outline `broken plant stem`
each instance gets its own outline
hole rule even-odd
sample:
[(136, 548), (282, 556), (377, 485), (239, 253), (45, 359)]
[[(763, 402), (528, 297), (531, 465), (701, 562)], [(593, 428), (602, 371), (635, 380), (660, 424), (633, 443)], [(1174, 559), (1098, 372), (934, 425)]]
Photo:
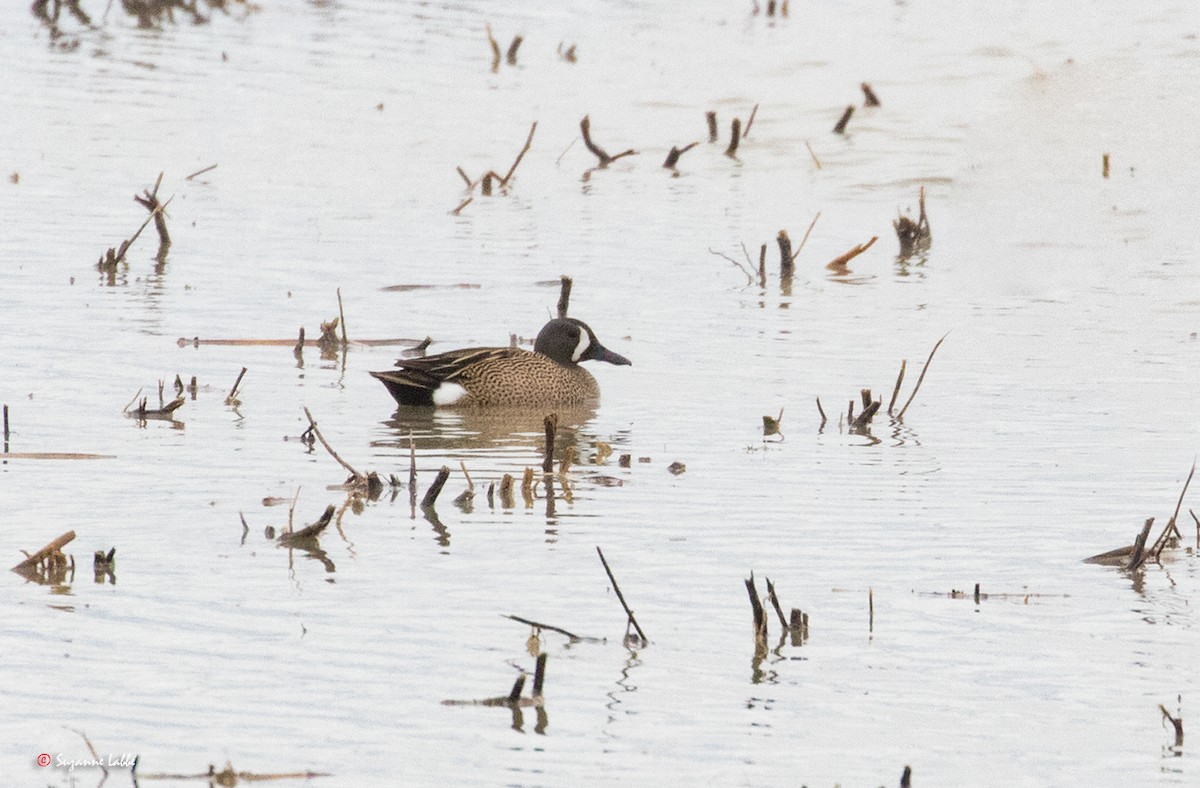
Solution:
[(598, 545), (596, 549), (612, 585), (613, 589), (619, 600), (627, 616), (628, 621), (635, 629), (643, 644), (648, 644), (648, 640), (627, 603), (620, 589), (600, 547)]
[(864, 244), (859, 244), (854, 247), (845, 253), (834, 259), (827, 264), (826, 268), (837, 273), (846, 273), (848, 262), (867, 250), (878, 240), (877, 236), (873, 236), (869, 241)]
[(307, 418), (312, 432), (332, 457), (356, 479), (366, 478), (356, 470), (338, 455), (326, 440), (319, 429), (317, 424), (310, 411), (307, 407), (303, 407), (303, 411)]
[(797, 259), (800, 253), (804, 247), (814, 227), (821, 215), (821, 211), (818, 211), (808, 227), (798, 247), (793, 254), (791, 258), (793, 262)]
[(936, 343), (923, 367), (913, 391), (910, 395), (904, 406), (896, 417), (898, 419), (902, 419), (909, 406), (915, 397), (923, 381), (934, 355), (948, 334), (946, 334)]
[(500, 187), (506, 186), (512, 177), (523, 158), (530, 148), (538, 123), (534, 120), (529, 131), (526, 142), (504, 177), (500, 179)]
[(638, 153), (632, 149), (627, 150), (615, 155), (610, 155), (592, 141), (590, 134), (590, 116), (585, 116), (580, 123), (580, 127), (585, 145), (600, 161), (599, 166), (603, 167), (614, 161), (623, 157)]
[(557, 314), (558, 318), (566, 318), (568, 314), (569, 302), (573, 283), (573, 279), (570, 276), (560, 275), (560, 295), (557, 304)]

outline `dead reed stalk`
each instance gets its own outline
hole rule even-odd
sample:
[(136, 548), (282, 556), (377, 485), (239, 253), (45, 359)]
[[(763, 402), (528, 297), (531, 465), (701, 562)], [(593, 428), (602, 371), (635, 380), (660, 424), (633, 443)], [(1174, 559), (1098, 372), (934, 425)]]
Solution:
[(557, 317), (561, 319), (568, 316), (569, 303), (573, 282), (572, 278), (563, 274), (560, 278), (561, 282), (559, 299), (557, 305)]
[(600, 547), (597, 545), (596, 549), (613, 589), (625, 612), (627, 617), (627, 631), (630, 624), (635, 629), (642, 645), (648, 645), (648, 640), (636, 619), (633, 612), (629, 607), (608, 563)]
[(434, 481), (424, 495), (420, 504), (422, 509), (432, 509), (435, 505), (437, 499), (450, 475), (450, 469), (446, 466), (442, 466), (437, 475)]
[(849, 261), (860, 255), (871, 247), (877, 240), (877, 236), (873, 236), (867, 243), (857, 245), (845, 253), (835, 258), (826, 264), (826, 268), (838, 274), (849, 273), (848, 265)]
[(906, 259), (914, 254), (926, 251), (930, 248), (932, 240), (930, 223), (926, 212), (924, 186), (919, 190), (919, 219), (915, 222), (901, 214), (893, 223), (900, 247), (898, 256), (900, 260)]
[(724, 154), (731, 158), (736, 158), (736, 154), (742, 134), (741, 127), (741, 122), (739, 118), (734, 118), (731, 123), (731, 137), (730, 142)]
[(854, 105), (848, 105), (832, 131), (837, 134), (844, 134), (847, 125), (854, 111)]
[(618, 154), (614, 155), (610, 155), (596, 144), (591, 138), (590, 131), (590, 116), (585, 116), (580, 123), (581, 132), (585, 145), (599, 160), (599, 167), (605, 167), (610, 163), (626, 156), (632, 155), (636, 155), (637, 151), (633, 149), (629, 149)]
[(897, 415), (896, 419), (902, 419), (905, 413), (915, 397), (924, 379), (935, 353), (942, 343), (948, 334), (940, 338), (931, 351), (922, 369), (917, 382), (913, 390), (905, 404)]

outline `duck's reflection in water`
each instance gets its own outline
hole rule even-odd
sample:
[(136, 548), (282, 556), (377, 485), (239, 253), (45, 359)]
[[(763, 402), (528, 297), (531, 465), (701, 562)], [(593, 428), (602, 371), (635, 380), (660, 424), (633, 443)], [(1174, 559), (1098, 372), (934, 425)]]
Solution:
[(542, 461), (545, 457), (546, 439), (545, 418), (553, 413), (557, 415), (554, 457), (559, 461), (568, 447), (572, 447), (577, 458), (582, 456), (584, 446), (594, 443), (597, 435), (587, 428), (597, 414), (595, 404), (535, 408), (513, 407), (462, 410), (406, 407), (399, 408), (385, 424), (394, 436), (372, 442), (373, 447), (408, 452), (410, 436), (413, 446), (427, 456), (433, 454), (456, 459), (466, 456), (494, 458), (508, 464), (514, 461), (526, 464)]

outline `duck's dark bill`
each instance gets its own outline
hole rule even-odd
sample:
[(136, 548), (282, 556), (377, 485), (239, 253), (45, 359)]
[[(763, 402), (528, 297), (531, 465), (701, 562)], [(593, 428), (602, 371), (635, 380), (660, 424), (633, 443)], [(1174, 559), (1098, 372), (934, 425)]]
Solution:
[(632, 361), (621, 355), (611, 351), (597, 343), (593, 343), (585, 356), (584, 360), (595, 360), (607, 362), (616, 365), (632, 365)]

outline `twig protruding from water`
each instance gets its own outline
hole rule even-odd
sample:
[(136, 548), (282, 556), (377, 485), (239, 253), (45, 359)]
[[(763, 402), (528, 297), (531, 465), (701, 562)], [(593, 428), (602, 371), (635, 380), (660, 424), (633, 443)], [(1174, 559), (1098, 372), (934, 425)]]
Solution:
[(1184, 739), (1183, 722), (1181, 717), (1174, 717), (1167, 711), (1164, 705), (1159, 704), (1159, 708), (1163, 718), (1171, 723), (1174, 729), (1175, 737), (1174, 748), (1182, 748)]
[[(641, 645), (648, 645), (648, 640), (636, 619), (633, 612), (629, 607), (616, 581), (612, 571), (600, 547), (596, 546), (597, 552), (607, 574), (613, 589), (627, 616), (627, 631), (630, 624), (635, 629), (640, 640)], [(630, 641), (631, 637), (627, 634), (626, 641)]]
[(26, 559), (12, 567), (12, 571), (21, 572), (35, 567), (48, 558), (62, 555), (61, 548), (76, 538), (75, 530), (69, 530), (53, 540), (43, 547), (31, 554), (26, 551)]
[(847, 125), (854, 111), (854, 105), (848, 105), (832, 131), (837, 134), (844, 134)]
[(559, 319), (568, 317), (569, 304), (571, 292), (573, 284), (573, 280), (570, 276), (562, 275), (560, 278), (561, 282), (559, 299), (557, 305), (557, 316)]
[(877, 236), (873, 236), (867, 243), (857, 245), (845, 253), (835, 258), (826, 264), (826, 268), (838, 274), (848, 273), (848, 262), (867, 250), (877, 241)]
[(673, 146), (669, 152), (667, 157), (662, 166), (665, 168), (674, 170), (680, 157), (686, 152), (697, 146), (699, 142), (692, 142), (681, 148)]
[(581, 132), (585, 145), (599, 160), (599, 167), (605, 167), (610, 163), (626, 156), (632, 155), (636, 155), (637, 151), (633, 149), (629, 149), (618, 154), (614, 155), (610, 155), (596, 144), (591, 138), (590, 131), (590, 116), (585, 116), (580, 123)]
[(742, 133), (740, 119), (735, 117), (731, 123), (731, 137), (730, 142), (725, 152), (726, 157), (736, 158), (736, 153), (738, 149)]
[(898, 257), (903, 260), (917, 253), (926, 251), (930, 248), (932, 239), (930, 224), (926, 213), (924, 187), (919, 190), (919, 216), (916, 222), (902, 215), (893, 221), (893, 226), (898, 238), (900, 249)]
[(780, 255), (780, 273), (781, 277), (786, 278), (791, 277), (794, 272), (794, 258), (791, 249), (791, 242), (786, 230), (780, 230), (776, 239), (779, 247)]
[(225, 400), (225, 405), (235, 405), (240, 404), (237, 398), (238, 388), (247, 371), (247, 367), (242, 367), (240, 372), (235, 381), (230, 391)]
[(437, 499), (443, 487), (450, 475), (450, 470), (448, 466), (442, 466), (437, 475), (434, 481), (426, 492), (420, 504), (422, 509), (429, 509), (434, 507)]
[(157, 194), (164, 175), (161, 171), (152, 190), (145, 190), (142, 195), (134, 195), (133, 199), (148, 210), (153, 218), (160, 241), (159, 249), (155, 259), (161, 262), (165, 259), (171, 245), (171, 240), (167, 228), (165, 218), (165, 207), (158, 199)]
[(558, 413), (551, 413), (544, 417), (545, 447), (545, 454), (542, 468), (544, 473), (553, 473), (554, 450), (558, 422)]
[(894, 406), (904, 378), (906, 369), (906, 359), (902, 361), (900, 370), (893, 391), (887, 413), (892, 416)]
[(744, 581), (752, 608), (756, 656), (765, 656), (767, 652), (767, 618), (756, 588), (753, 572), (750, 577)]
[(870, 84), (863, 82), (859, 85), (865, 97), (864, 102), (864, 107), (877, 107), (881, 105), (881, 103), (875, 94)]
[(718, 141), (719, 133), (717, 119), (717, 113), (714, 111), (706, 111), (705, 115), (709, 134), (709, 142), (712, 143)]
[(302, 409), (309, 423), (309, 432), (314, 435), (331, 456), (356, 479), (360, 479), (365, 481), (366, 477), (361, 474), (342, 458), (338, 454), (331, 446), (320, 431), (316, 422), (309, 409), (305, 405)]
[(902, 419), (905, 413), (915, 397), (923, 381), (934, 355), (948, 334), (940, 338), (931, 351), (922, 369), (917, 382), (913, 390), (905, 404), (897, 415), (896, 419)]

